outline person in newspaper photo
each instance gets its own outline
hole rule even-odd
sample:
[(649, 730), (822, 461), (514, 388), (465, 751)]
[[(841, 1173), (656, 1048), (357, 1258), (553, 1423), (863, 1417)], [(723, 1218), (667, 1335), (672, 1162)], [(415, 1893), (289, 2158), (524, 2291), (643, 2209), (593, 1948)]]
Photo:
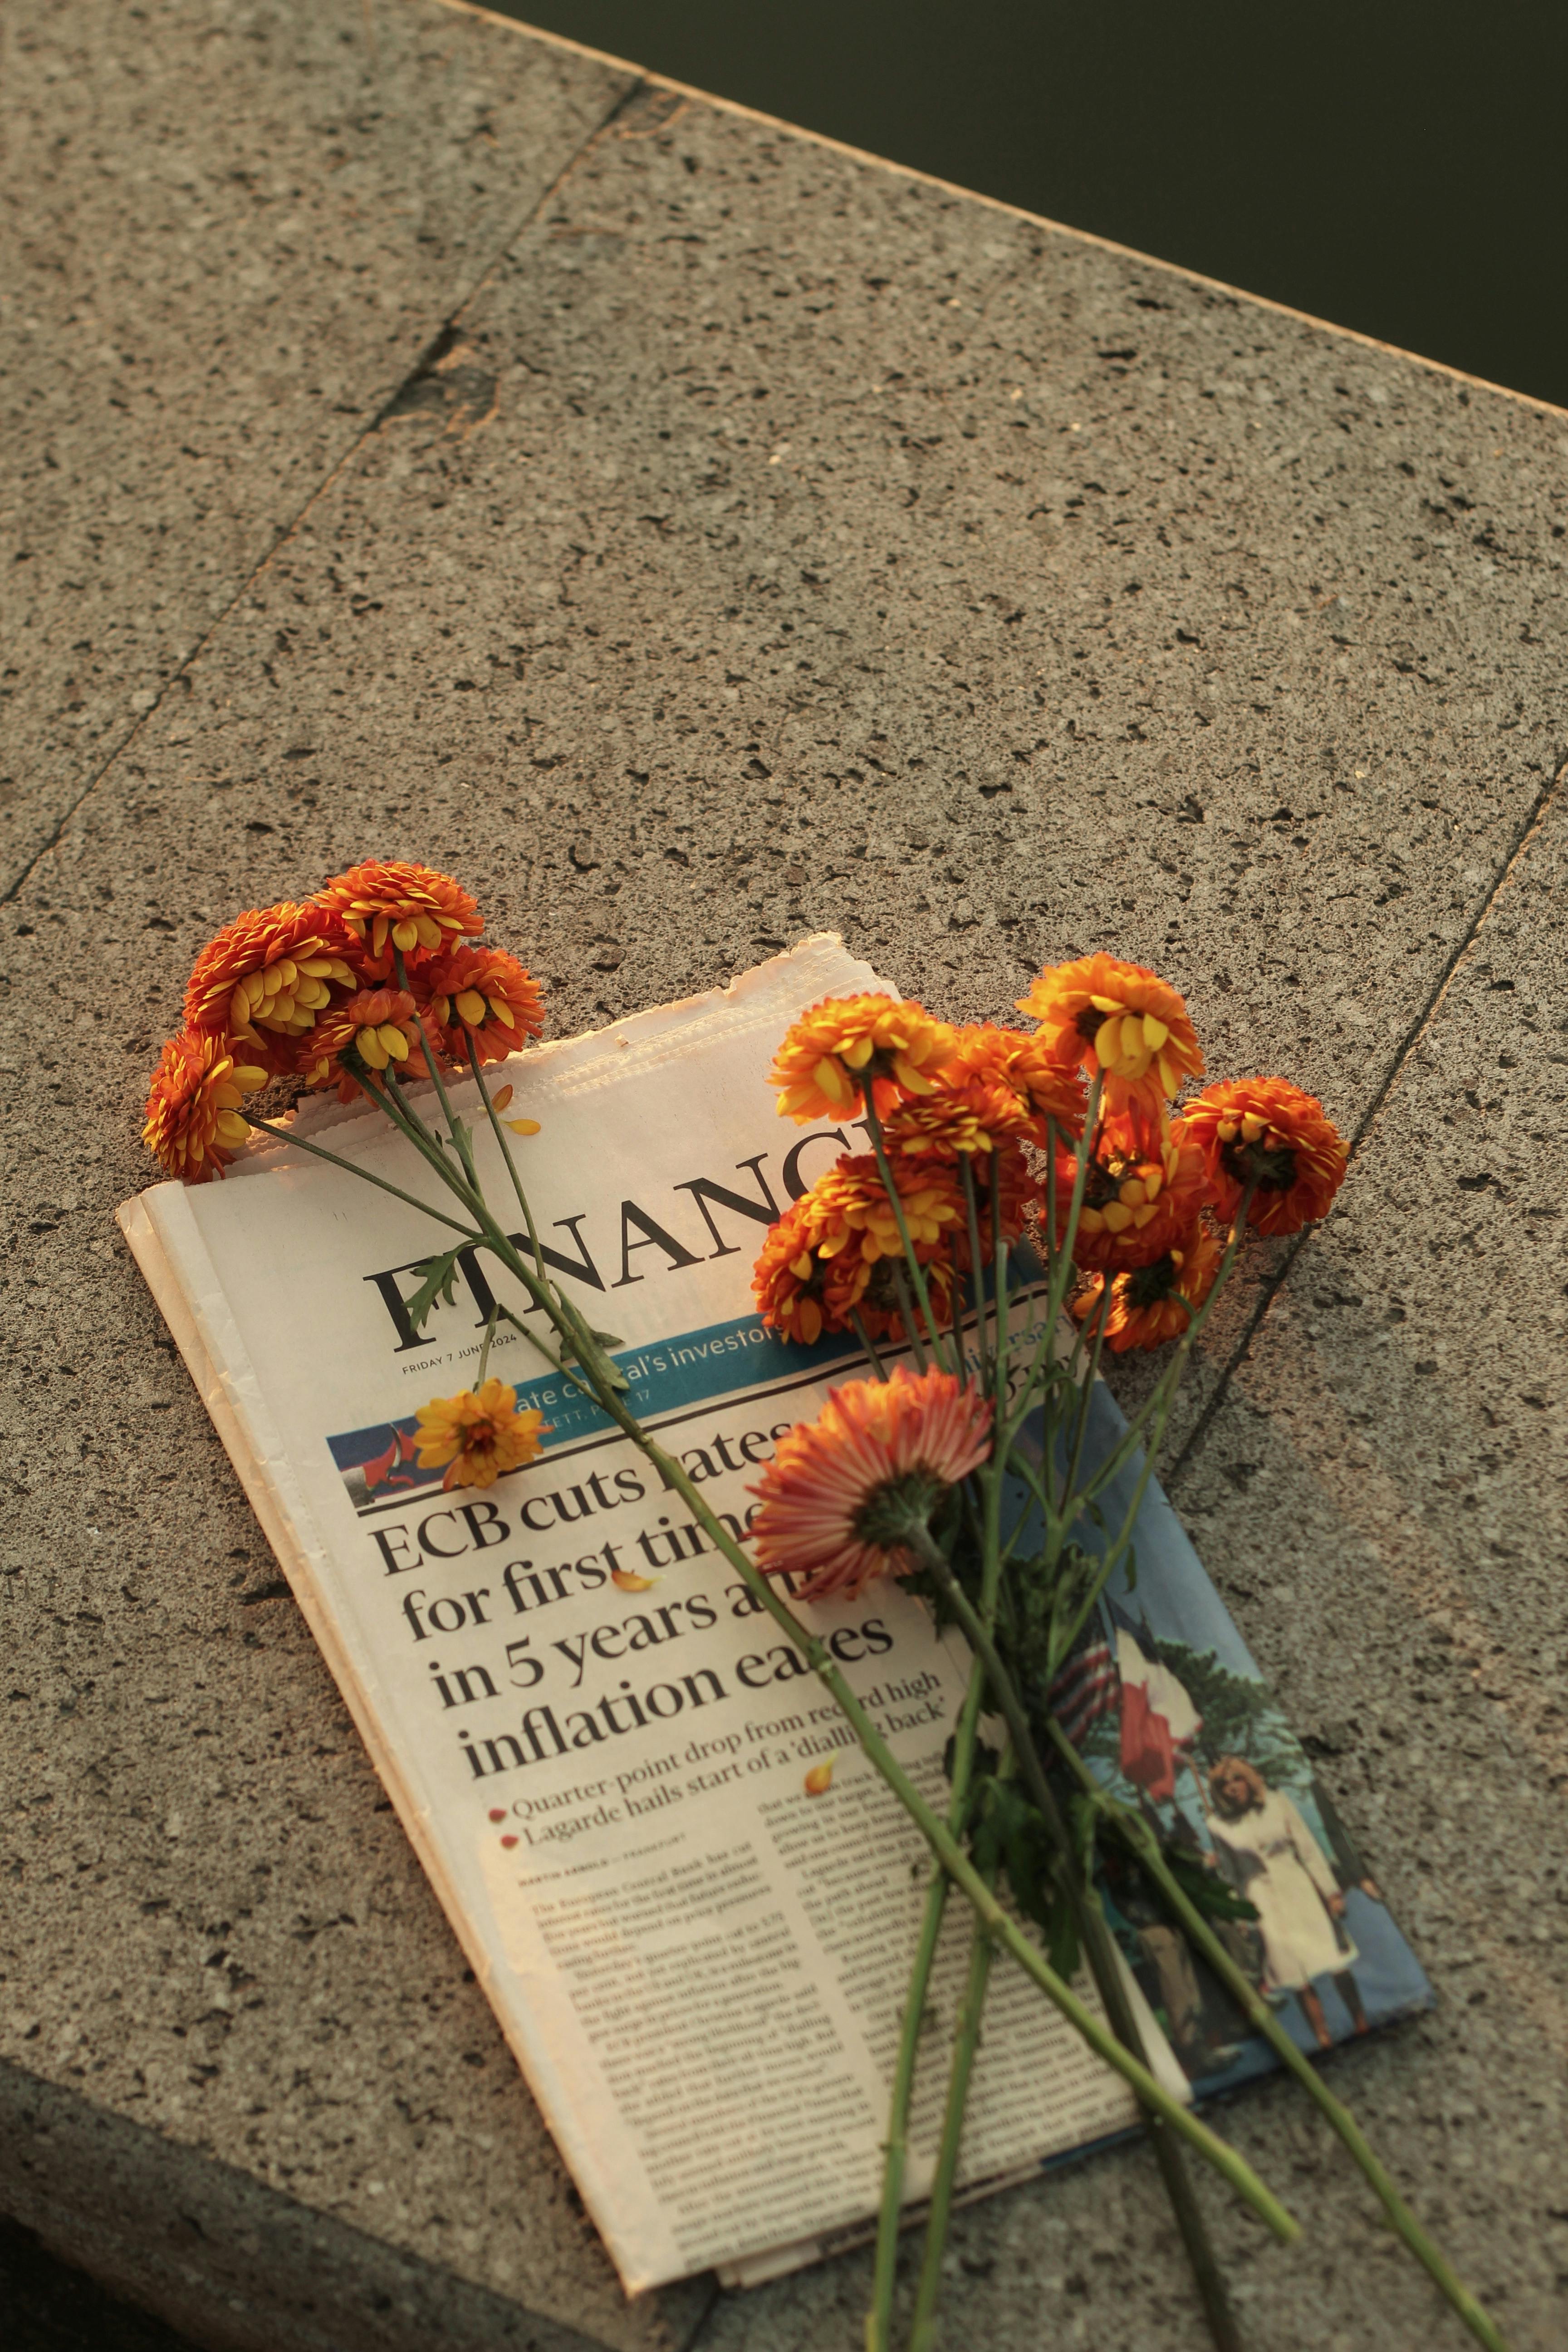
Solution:
[(1358, 2035), (1369, 2028), (1352, 1969), (1359, 1952), (1342, 1925), (1346, 1904), (1338, 1876), (1291, 1798), (1268, 1785), (1256, 1766), (1237, 1755), (1220, 1758), (1208, 1775), (1212, 1806), (1207, 1823), (1227, 1874), (1256, 1907), (1263, 1944), (1265, 1992), (1295, 1992), (1320, 2047), (1331, 2048), (1333, 2039), (1314, 1979), (1329, 1975), (1348, 2010)]

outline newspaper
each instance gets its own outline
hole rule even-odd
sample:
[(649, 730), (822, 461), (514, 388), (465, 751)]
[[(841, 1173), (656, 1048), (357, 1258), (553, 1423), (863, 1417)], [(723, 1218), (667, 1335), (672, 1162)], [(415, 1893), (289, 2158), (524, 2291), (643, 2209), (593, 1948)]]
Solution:
[[(854, 1744), (833, 1702), (635, 1445), (504, 1326), (489, 1363), (549, 1424), (542, 1456), (484, 1492), (446, 1490), (415, 1458), (416, 1409), (470, 1382), (494, 1300), (525, 1310), (493, 1260), (467, 1257), (453, 1295), (416, 1331), (405, 1304), (438, 1230), (408, 1205), (281, 1144), (248, 1153), (219, 1186), (158, 1185), (123, 1206), (119, 1218), (391, 1797), (630, 2294), (711, 2267), (744, 2284), (859, 2237), (875, 2210), (900, 2004), (930, 1871), (924, 1844)], [(546, 1265), (596, 1328), (614, 1329), (632, 1405), (740, 1537), (754, 1507), (747, 1491), (782, 1433), (860, 1362), (845, 1339), (795, 1349), (763, 1329), (750, 1297), (750, 1267), (768, 1223), (857, 1138), (851, 1128), (781, 1126), (763, 1078), (793, 1015), (822, 996), (884, 986), (832, 938), (813, 940), (720, 990), (513, 1059), (509, 1116), (539, 1122), (517, 1148)], [(963, 2186), (973, 2194), (1131, 2125), (1130, 2095), (1016, 1969), (995, 1969), (963, 2150)], [(911, 1597), (888, 1583), (806, 1612), (900, 1759), (936, 1802), (969, 1658)], [(909, 2198), (929, 2189), (968, 1936), (966, 1906), (949, 1906), (911, 2129)], [(297, 1129), (437, 1205), (450, 1205), (436, 1180), (375, 1114), (310, 1105)], [(1195, 2068), (1162, 2032), (1142, 1987), (1172, 2015), (1157, 1966), (1127, 1972), (1153, 2064), (1185, 2096)], [(1188, 1550), (1205, 1637), (1246, 1656)], [(509, 1188), (480, 1122), (481, 1168), (492, 1202)], [(1397, 1968), (1387, 2007), (1414, 1997)]]

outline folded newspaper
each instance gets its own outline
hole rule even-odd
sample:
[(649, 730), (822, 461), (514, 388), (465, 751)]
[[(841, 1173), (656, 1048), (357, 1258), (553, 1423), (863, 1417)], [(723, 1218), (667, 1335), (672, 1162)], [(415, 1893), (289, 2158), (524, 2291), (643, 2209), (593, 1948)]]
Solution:
[[(858, 1752), (837, 1707), (636, 1448), (583, 1396), (545, 1373), (520, 1332), (497, 1335), (491, 1364), (549, 1423), (542, 1458), (482, 1493), (449, 1494), (416, 1462), (416, 1408), (469, 1377), (501, 1278), (474, 1256), (421, 1329), (407, 1312), (432, 1230), (415, 1210), (302, 1152), (264, 1140), (214, 1186), (159, 1185), (123, 1205), (119, 1219), (408, 1833), (630, 2293), (709, 2268), (744, 2284), (865, 2236), (875, 2212), (895, 2042), (929, 1860), (920, 1835)], [(854, 1138), (836, 1128), (780, 1129), (763, 1077), (775, 1045), (804, 1005), (885, 984), (832, 938), (815, 939), (721, 989), (512, 1060), (513, 1114), (539, 1123), (521, 1149), (545, 1264), (596, 1326), (614, 1326), (632, 1406), (742, 1536), (759, 1465), (858, 1359), (847, 1339), (793, 1348), (764, 1329), (750, 1299), (750, 1268), (764, 1229)], [(1194, 1848), (1249, 1894), (1258, 1919), (1227, 1927), (1257, 1978), (1316, 1989), (1336, 2034), (1426, 2003), (1427, 1986), (1163, 1497), (1151, 1486), (1136, 1528), (1137, 1588), (1118, 1582), (1062, 1675), (1062, 1717), (1095, 1768), (1115, 1781), (1127, 1763)], [(1131, 2097), (1017, 1969), (996, 1969), (969, 2112), (962, 2181), (975, 2195), (1130, 2127)], [(902, 1763), (932, 1795), (964, 1686), (968, 1654), (895, 1584), (807, 1613)], [(1105, 1895), (1153, 2063), (1174, 2089), (1227, 2088), (1270, 2062), (1214, 1980), (1131, 1886)], [(961, 1905), (950, 1907), (911, 2130), (910, 2200), (930, 2184), (969, 1927)], [(376, 1116), (311, 1102), (296, 1129), (435, 1202), (440, 1188)], [(1094, 1443), (1113, 1444), (1121, 1419), (1103, 1389), (1094, 1400)], [(1227, 1810), (1220, 1763), (1255, 1776)]]

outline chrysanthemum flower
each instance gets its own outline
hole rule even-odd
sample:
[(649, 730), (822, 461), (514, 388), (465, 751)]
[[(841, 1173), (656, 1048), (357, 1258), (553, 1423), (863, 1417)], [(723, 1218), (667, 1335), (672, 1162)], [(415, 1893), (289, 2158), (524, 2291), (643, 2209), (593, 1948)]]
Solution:
[(354, 1073), (344, 1066), (342, 1056), (352, 1049), (368, 1068), (380, 1073), (395, 1063), (415, 1076), (427, 1073), (413, 994), (392, 987), (361, 991), (353, 997), (328, 1009), (308, 1038), (300, 1055), (301, 1068), (312, 1087), (338, 1080), (340, 1099), (350, 1100), (359, 1090)]
[(465, 1036), (471, 1038), (480, 1063), (505, 1058), (542, 1028), (542, 1002), (539, 986), (518, 960), (499, 950), (460, 946), (433, 959), (423, 970), (421, 984), (428, 992), (428, 1015), (436, 1028), (433, 1042), (438, 1054), (461, 1065), (467, 1058)]
[(358, 944), (338, 917), (323, 908), (284, 902), (265, 909), (246, 911), (226, 926), (198, 956), (185, 993), (184, 1018), (193, 1026), (221, 1033), (257, 1049), (256, 1059), (286, 1066), (291, 1042), (306, 1034), (331, 1001), (332, 985), (352, 990), (359, 983), (347, 958)]
[(325, 885), (311, 903), (335, 910), (364, 945), (366, 976), (384, 979), (393, 971), (393, 950), (401, 951), (410, 971), (433, 955), (483, 929), (483, 919), (471, 895), (451, 877), (415, 863), (372, 861), (352, 867)]
[[(822, 1289), (822, 1303), (827, 1329), (851, 1328), (851, 1314), (856, 1315), (873, 1343), (907, 1338), (904, 1310), (894, 1277), (899, 1260), (884, 1257), (870, 1265), (848, 1252), (828, 1261)], [(956, 1271), (952, 1258), (917, 1251), (933, 1318), (940, 1328), (948, 1328), (953, 1322)]]
[(829, 1262), (818, 1259), (815, 1245), (820, 1231), (820, 1213), (810, 1192), (791, 1205), (768, 1232), (753, 1268), (752, 1291), (764, 1324), (789, 1340), (812, 1346), (828, 1325), (822, 1303), (823, 1286)]
[(491, 1376), (477, 1392), (466, 1390), (453, 1398), (434, 1400), (418, 1411), (416, 1440), (421, 1468), (429, 1469), (447, 1465), (442, 1483), (445, 1490), (464, 1486), (489, 1487), (500, 1475), (526, 1465), (540, 1454), (545, 1425), (538, 1410), (517, 1411), (515, 1390)]
[(992, 1403), (951, 1374), (931, 1370), (917, 1376), (900, 1367), (889, 1381), (858, 1381), (831, 1391), (816, 1423), (798, 1424), (785, 1435), (752, 1493), (763, 1503), (750, 1532), (763, 1572), (803, 1574), (803, 1597), (852, 1596), (877, 1575), (905, 1573), (912, 1564), (907, 1545), (949, 1490), (987, 1458), (991, 1445)]
[[(902, 1250), (897, 1213), (873, 1156), (847, 1155), (811, 1188), (820, 1220), (815, 1247), (824, 1259), (847, 1252), (869, 1265), (883, 1257), (898, 1257)], [(963, 1201), (952, 1168), (942, 1163), (898, 1161), (889, 1163), (906, 1226), (918, 1258), (950, 1247), (964, 1220)]]
[[(754, 1266), (752, 1290), (765, 1324), (790, 1340), (809, 1346), (826, 1332), (847, 1330), (858, 1314), (873, 1339), (898, 1335), (903, 1330), (900, 1306), (891, 1275), (895, 1256), (879, 1253), (869, 1260), (852, 1242), (851, 1215), (859, 1213), (858, 1202), (846, 1205), (841, 1187), (826, 1192), (816, 1187), (790, 1207), (768, 1234)], [(935, 1315), (943, 1322), (951, 1321), (952, 1268), (939, 1244), (916, 1244)], [(826, 1254), (819, 1246), (828, 1234), (832, 1239)]]
[[(1221, 1259), (1220, 1244), (1212, 1234), (1196, 1221), (1178, 1244), (1152, 1263), (1109, 1276), (1114, 1287), (1104, 1336), (1113, 1352), (1154, 1349), (1181, 1336), (1214, 1286)], [(1100, 1308), (1107, 1274), (1097, 1272), (1071, 1301), (1074, 1316), (1083, 1322)]]
[[(1126, 1269), (1154, 1264), (1192, 1223), (1211, 1192), (1206, 1162), (1179, 1119), (1168, 1123), (1164, 1135), (1152, 1151), (1143, 1150), (1124, 1130), (1110, 1125), (1102, 1129), (1089, 1164), (1073, 1253), (1079, 1265)], [(1058, 1240), (1064, 1236), (1077, 1173), (1074, 1156), (1064, 1150), (1057, 1158), (1055, 1190)]]
[(1047, 1053), (1055, 1060), (1104, 1074), (1103, 1108), (1129, 1122), (1146, 1144), (1153, 1144), (1167, 1106), (1187, 1077), (1202, 1075), (1205, 1061), (1182, 996), (1150, 971), (1101, 953), (1043, 971), (1018, 1008), (1038, 1020)]
[(779, 1112), (803, 1125), (822, 1117), (838, 1118), (859, 1108), (868, 1086), (878, 1115), (883, 1115), (906, 1097), (929, 1093), (934, 1070), (952, 1055), (955, 1032), (915, 1003), (875, 993), (845, 1000), (826, 999), (802, 1014), (787, 1032), (770, 1073), (770, 1083), (779, 1091)]
[(888, 1117), (883, 1133), (889, 1159), (930, 1157), (953, 1163), (961, 1157), (990, 1154), (998, 1138), (1008, 1139), (1018, 1122), (1016, 1100), (1010, 1091), (976, 1080), (951, 1085), (944, 1078), (931, 1096), (900, 1104)]
[(1247, 1222), (1268, 1236), (1288, 1234), (1325, 1215), (1344, 1176), (1349, 1150), (1317, 1099), (1279, 1077), (1216, 1082), (1184, 1108), (1184, 1129), (1204, 1155), (1217, 1213), (1227, 1219), (1237, 1214), (1245, 1187), (1255, 1186)]
[(1047, 1143), (1048, 1123), (1053, 1120), (1061, 1135), (1076, 1138), (1080, 1133), (1087, 1106), (1084, 1087), (1076, 1065), (1066, 1066), (1051, 1054), (1044, 1032), (1030, 1034), (984, 1023), (960, 1028), (953, 1059), (939, 1076), (939, 1085), (982, 1086), (987, 1105), (994, 1108), (999, 1094), (1010, 1097), (1013, 1113), (1005, 1129), (992, 1129), (1043, 1147)]
[(168, 1174), (193, 1185), (221, 1176), (225, 1166), (248, 1140), (250, 1130), (238, 1110), (246, 1096), (265, 1087), (268, 1072), (256, 1064), (237, 1060), (232, 1043), (219, 1034), (189, 1027), (166, 1045), (151, 1086), (143, 1139)]
[[(991, 1212), (993, 1174), (1000, 1207), (1002, 1244), (1005, 1251), (1011, 1249), (1022, 1235), (1026, 1213), (1036, 1197), (1036, 1189), (1019, 1145), (1008, 1140), (999, 1143), (994, 1159), (975, 1166), (975, 1185), (982, 1265), (991, 1265), (994, 1255)], [(953, 1252), (956, 1270), (963, 1276), (973, 1272), (967, 1215), (954, 1235)]]

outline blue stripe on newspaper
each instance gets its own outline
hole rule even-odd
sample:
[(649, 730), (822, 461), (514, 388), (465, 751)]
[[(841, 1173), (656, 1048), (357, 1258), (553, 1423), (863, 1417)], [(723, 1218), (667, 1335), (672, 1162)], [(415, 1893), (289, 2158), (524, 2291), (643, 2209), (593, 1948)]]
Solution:
[[(645, 1423), (705, 1400), (788, 1378), (795, 1381), (858, 1358), (864, 1352), (853, 1334), (826, 1336), (810, 1348), (781, 1340), (753, 1314), (616, 1354), (614, 1360), (627, 1378), (626, 1406)], [(329, 1447), (358, 1510), (373, 1509), (398, 1496), (440, 1482), (443, 1471), (418, 1467), (416, 1415), (329, 1437)], [(601, 1408), (552, 1373), (515, 1385), (518, 1408), (543, 1412), (548, 1426), (543, 1444), (547, 1451), (615, 1426)]]

